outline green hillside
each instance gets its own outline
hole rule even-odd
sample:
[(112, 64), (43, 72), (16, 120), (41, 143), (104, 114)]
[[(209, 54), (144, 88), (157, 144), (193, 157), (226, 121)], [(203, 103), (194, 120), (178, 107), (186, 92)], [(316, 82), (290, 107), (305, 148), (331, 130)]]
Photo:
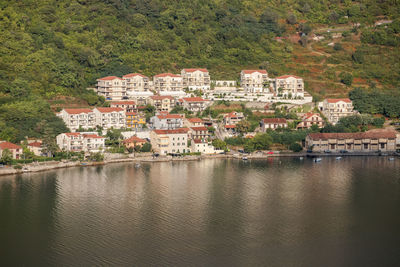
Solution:
[[(36, 107), (39, 101), (44, 109), (49, 109), (49, 103), (72, 103), (65, 100), (66, 96), (92, 105), (101, 103), (101, 99), (85, 89), (95, 84), (96, 78), (108, 75), (120, 75), (132, 72), (140, 72), (149, 76), (166, 71), (176, 72), (185, 67), (207, 67), (214, 79), (237, 79), (241, 68), (266, 68), (272, 76), (288, 73), (296, 74), (304, 77), (308, 91), (317, 96), (345, 95), (354, 85), (394, 91), (400, 84), (399, 61), (400, 1), (354, 1), (326, 0), (314, 1), (292, 0), (287, 1), (245, 0), (193, 0), (189, 1), (155, 0), (74, 0), (23, 0), (25, 1), (0, 1), (0, 121), (0, 138), (10, 139), (10, 131), (18, 136), (43, 134), (31, 126), (28, 131), (17, 124), (25, 119), (8, 114), (18, 105), (25, 106), (24, 112), (34, 112), (29, 110), (31, 104)], [(380, 19), (394, 20), (387, 28), (370, 26)], [(353, 85), (344, 84), (341, 77), (341, 72), (353, 74)], [(326, 38), (319, 43), (311, 40), (313, 32), (318, 32)], [(57, 118), (41, 117), (39, 113), (36, 123), (46, 123)], [(332, 33), (327, 30), (333, 28), (344, 35), (334, 40)], [(301, 39), (297, 32), (305, 32), (308, 36)], [(362, 24), (358, 29), (353, 27), (353, 22)], [(278, 37), (286, 37), (280, 43), (274, 39)], [(327, 46), (332, 41), (341, 45)]]

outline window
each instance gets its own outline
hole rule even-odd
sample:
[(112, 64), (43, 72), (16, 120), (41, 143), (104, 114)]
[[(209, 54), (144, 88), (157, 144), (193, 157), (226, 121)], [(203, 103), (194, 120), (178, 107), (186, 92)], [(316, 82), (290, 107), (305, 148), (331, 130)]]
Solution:
[(379, 144), (382, 146), (380, 146), (382, 150), (383, 149), (385, 148), (385, 144), (383, 143)]
[(368, 144), (364, 144), (364, 149), (368, 149)]

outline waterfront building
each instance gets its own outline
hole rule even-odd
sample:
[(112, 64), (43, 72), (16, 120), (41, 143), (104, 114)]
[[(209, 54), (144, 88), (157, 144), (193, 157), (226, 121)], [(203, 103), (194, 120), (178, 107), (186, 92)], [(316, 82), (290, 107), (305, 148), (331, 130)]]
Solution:
[(311, 133), (306, 137), (305, 144), (306, 148), (310, 149), (314, 152), (332, 151), (333, 152), (345, 151), (352, 152), (376, 152), (380, 151), (387, 152), (392, 152), (396, 151), (396, 136), (397, 132), (384, 130), (376, 130), (374, 131), (356, 133)]
[(205, 154), (215, 154), (223, 152), (223, 150), (218, 150), (209, 142), (204, 139), (193, 139), (191, 143), (191, 152)]
[(126, 112), (126, 126), (127, 128), (136, 129), (141, 129), (146, 124), (146, 120), (144, 116), (143, 117), (140, 113), (134, 112)]
[(182, 91), (183, 89), (183, 81), (182, 76), (170, 73), (164, 73), (156, 75), (153, 78), (153, 84), (155, 91), (159, 92), (162, 91)]
[(43, 153), (43, 144), (41, 140), (37, 140), (30, 142), (28, 139), (27, 148), (36, 156), (48, 156), (48, 154), (47, 153)]
[(88, 152), (99, 152), (103, 150), (105, 146), (105, 138), (97, 135), (98, 134), (90, 134), (78, 133), (65, 133), (59, 134), (56, 138), (57, 144), (61, 150), (66, 151), (81, 152), (79, 151)]
[(97, 79), (97, 83), (96, 90), (98, 95), (104, 96), (106, 100), (118, 100), (127, 99), (126, 88), (126, 81), (123, 79), (116, 76), (108, 76), (101, 78)]
[(122, 78), (125, 82), (127, 92), (146, 92), (150, 90), (150, 82), (148, 77), (139, 73), (130, 73), (132, 74), (127, 74), (122, 77)]
[(96, 107), (93, 111), (95, 115), (96, 121), (96, 126), (102, 127), (104, 129), (109, 129), (111, 128), (118, 129), (126, 127), (126, 117), (125, 112), (122, 108), (116, 107)]
[(13, 160), (14, 159), (21, 159), (23, 154), (23, 150), (21, 146), (11, 143), (7, 141), (0, 140), (0, 159), (2, 156), (4, 151), (7, 150), (11, 152)]
[(241, 78), (241, 87), (243, 87), (246, 92), (251, 93), (257, 93), (268, 92), (269, 90), (269, 81), (268, 74), (266, 70), (242, 70), (240, 80)]
[(144, 139), (140, 138), (136, 136), (133, 136), (127, 139), (122, 141), (122, 142), (126, 148), (131, 148), (140, 147), (144, 146), (142, 145), (148, 142)]
[(182, 98), (182, 106), (186, 109), (193, 112), (199, 112), (203, 111), (208, 107), (209, 101), (204, 99), (200, 97), (185, 97), (187, 98)]
[(324, 124), (324, 121), (320, 114), (316, 113), (307, 113), (302, 116), (302, 121), (297, 125), (297, 129), (307, 129), (312, 127), (312, 125), (316, 125), (320, 128), (322, 128)]
[(166, 130), (153, 130), (150, 134), (150, 138), (153, 150), (158, 153), (162, 155), (166, 155), (172, 153), (185, 153), (190, 152), (190, 148), (188, 146), (188, 128), (178, 128), (180, 129)]
[(148, 103), (153, 106), (155, 107), (156, 111), (160, 112), (164, 111), (169, 112), (175, 107), (175, 99), (171, 96), (162, 96), (157, 95), (149, 97)]
[(183, 115), (179, 114), (160, 114), (150, 118), (150, 122), (151, 128), (156, 129), (173, 129), (182, 128), (183, 126)]
[(119, 101), (117, 102), (112, 102), (110, 103), (110, 107), (115, 108), (121, 108), (125, 110), (125, 112), (133, 112), (137, 109), (137, 105), (136, 105), (135, 101)]
[(285, 97), (290, 99), (299, 97), (303, 98), (304, 96), (304, 83), (302, 78), (297, 76), (291, 75), (283, 75), (285, 76), (280, 76), (275, 78), (273, 81), (274, 89), (276, 93), (280, 96)]
[(188, 68), (183, 70), (182, 69), (181, 74), (183, 85), (184, 88), (188, 88), (191, 91), (196, 90), (200, 90), (205, 91), (210, 90), (210, 76), (208, 70), (204, 68)]
[(64, 109), (60, 111), (57, 115), (58, 117), (62, 118), (67, 127), (73, 132), (80, 128), (84, 129), (88, 129), (93, 128), (96, 126), (96, 121), (94, 112), (90, 109), (86, 108), (75, 108), (73, 109)]
[(260, 123), (261, 130), (262, 132), (266, 132), (267, 129), (270, 129), (275, 130), (279, 128), (287, 128), (288, 126), (287, 122), (285, 118), (264, 118), (266, 119), (262, 119)]
[(355, 114), (353, 107), (352, 101), (348, 98), (343, 98), (339, 99), (326, 99), (322, 102), (320, 102), (319, 107), (319, 108), (328, 121), (334, 125), (338, 122), (341, 117), (343, 117), (350, 116)]

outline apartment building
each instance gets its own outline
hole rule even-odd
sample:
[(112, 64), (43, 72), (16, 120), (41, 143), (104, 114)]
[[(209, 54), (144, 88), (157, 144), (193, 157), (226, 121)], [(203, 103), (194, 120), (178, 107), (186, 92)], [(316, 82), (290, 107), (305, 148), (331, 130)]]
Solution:
[(229, 113), (224, 115), (223, 121), (224, 125), (235, 125), (239, 122), (244, 119), (244, 116), (242, 112), (239, 112), (233, 111)]
[(82, 108), (84, 109), (64, 109), (60, 111), (57, 115), (58, 117), (62, 118), (67, 127), (73, 132), (80, 128), (85, 129), (95, 128), (96, 126), (96, 120), (94, 112), (90, 109)]
[(225, 152), (222, 150), (218, 150), (209, 142), (205, 140), (199, 139), (193, 139), (191, 143), (191, 152), (205, 154), (213, 154)]
[(137, 106), (135, 102), (136, 101), (120, 101), (116, 102), (112, 102), (110, 103), (110, 107), (115, 108), (121, 108), (125, 110), (125, 112), (135, 112), (133, 111), (137, 110)]
[(211, 85), (210, 76), (208, 70), (204, 68), (188, 68), (183, 70), (182, 69), (181, 74), (183, 85), (184, 88), (188, 88), (190, 91), (197, 90), (201, 90), (203, 91), (210, 90), (210, 83)]
[(307, 149), (312, 149), (313, 152), (322, 152), (328, 150), (334, 152), (342, 151), (355, 152), (376, 152), (381, 151), (388, 152), (392, 152), (396, 151), (396, 131), (378, 130), (371, 131), (358, 133), (310, 133), (306, 138), (305, 144)]
[(206, 100), (200, 97), (188, 97), (186, 98), (182, 98), (182, 106), (186, 109), (193, 112), (200, 112), (204, 110), (208, 107), (209, 101)]
[(96, 90), (98, 95), (104, 96), (106, 100), (118, 100), (127, 99), (126, 88), (126, 82), (124, 79), (114, 76), (108, 76), (98, 79), (97, 78), (97, 83)]
[(317, 113), (307, 113), (302, 116), (302, 121), (297, 125), (297, 129), (307, 129), (312, 127), (312, 125), (316, 125), (320, 128), (322, 128), (324, 125), (324, 121), (322, 117)]
[(189, 127), (195, 127), (204, 126), (204, 121), (200, 118), (186, 118), (185, 117), (184, 122), (185, 127), (191, 128)]
[(352, 101), (348, 98), (342, 98), (340, 99), (326, 99), (322, 102), (319, 105), (319, 107), (324, 116), (326, 117), (328, 121), (334, 125), (338, 122), (341, 117), (343, 117), (350, 116), (355, 114), (353, 107)]
[(151, 105), (155, 107), (156, 111), (160, 112), (164, 111), (169, 112), (175, 107), (175, 99), (171, 96), (163, 96), (155, 95), (157, 96), (153, 96), (149, 97), (148, 102)]
[(154, 151), (162, 155), (166, 155), (172, 153), (185, 153), (190, 152), (190, 148), (188, 146), (188, 128), (178, 128), (180, 129), (166, 130), (153, 130), (150, 134), (150, 138), (152, 147)]
[(69, 133), (61, 133), (56, 138), (57, 144), (61, 150), (66, 151), (81, 152), (79, 151), (90, 152), (99, 152), (104, 150), (105, 144), (105, 138), (97, 135), (97, 134), (70, 133)]
[(257, 93), (268, 92), (269, 90), (269, 81), (268, 74), (266, 70), (242, 70), (241, 73), (241, 87), (243, 87), (246, 92), (253, 93)]
[(285, 118), (266, 118), (262, 120), (261, 120), (260, 124), (261, 130), (262, 132), (266, 132), (268, 128), (269, 129), (275, 130), (279, 128), (287, 128), (288, 126), (287, 122)]
[(156, 129), (173, 129), (182, 128), (183, 126), (183, 116), (180, 114), (159, 114), (161, 115), (157, 115), (150, 118), (150, 122), (151, 128)]
[(139, 113), (135, 112), (127, 112), (125, 113), (126, 117), (126, 126), (127, 128), (136, 129), (140, 129), (144, 127), (142, 126), (146, 124), (146, 118)]
[(11, 143), (6, 141), (0, 140), (0, 159), (2, 156), (4, 151), (7, 150), (12, 154), (12, 158), (15, 159), (21, 159), (23, 154), (23, 150), (21, 146)]
[(189, 135), (192, 140), (197, 139), (198, 139), (206, 140), (211, 136), (208, 130), (205, 126), (194, 126), (189, 128)]
[(183, 89), (183, 81), (182, 76), (170, 73), (164, 73), (156, 75), (153, 78), (153, 84), (155, 91), (159, 92), (162, 91), (182, 91)]
[(150, 81), (148, 77), (139, 73), (130, 73), (132, 74), (127, 74), (122, 77), (122, 78), (125, 82), (127, 92), (146, 92), (150, 90)]
[(116, 107), (98, 107), (93, 110), (96, 120), (96, 126), (102, 127), (104, 129), (108, 129), (113, 128), (117, 129), (126, 127), (126, 117), (125, 112), (122, 108)]
[(286, 75), (277, 77), (273, 80), (274, 88), (275, 92), (280, 96), (289, 98), (304, 97), (304, 83), (302, 78), (297, 76), (291, 75)]

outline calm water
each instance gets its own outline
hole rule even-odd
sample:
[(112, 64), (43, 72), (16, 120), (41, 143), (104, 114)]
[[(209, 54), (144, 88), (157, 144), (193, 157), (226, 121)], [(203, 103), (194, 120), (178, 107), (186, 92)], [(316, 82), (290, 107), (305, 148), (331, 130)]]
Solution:
[(130, 164), (117, 164), (105, 166), (64, 169), (48, 172), (0, 178), (0, 265), (83, 266), (103, 265), (134, 266), (304, 266), (400, 266), (400, 159), (377, 158), (347, 158), (337, 161), (333, 158), (325, 159), (320, 163), (296, 159), (275, 159), (268, 161), (208, 160), (193, 162), (143, 164), (139, 169)]

